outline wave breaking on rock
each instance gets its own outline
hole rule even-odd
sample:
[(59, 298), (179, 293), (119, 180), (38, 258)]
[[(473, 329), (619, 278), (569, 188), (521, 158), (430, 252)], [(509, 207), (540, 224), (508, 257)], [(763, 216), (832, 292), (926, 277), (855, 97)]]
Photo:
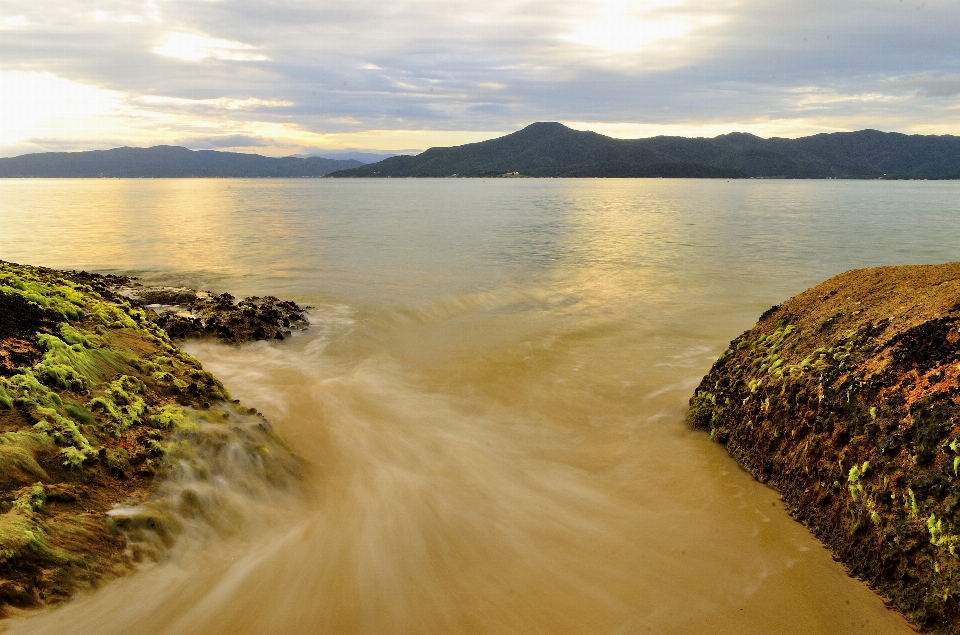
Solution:
[[(181, 536), (230, 535), (254, 520), (257, 505), (297, 495), (301, 464), (260, 414), (231, 400), (226, 388), (194, 358), (176, 346), (154, 316), (115, 292), (132, 281), (128, 278), (52, 270), (0, 261), (0, 617), (10, 611), (63, 601), (77, 591), (96, 587), (107, 579), (132, 571), (137, 561), (160, 558)], [(245, 315), (227, 324), (254, 336), (262, 335), (248, 325), (263, 321), (247, 302), (215, 315)], [(294, 317), (304, 311), (292, 303), (281, 304)], [(260, 303), (261, 313), (277, 302)], [(233, 336), (232, 342), (252, 338)]]

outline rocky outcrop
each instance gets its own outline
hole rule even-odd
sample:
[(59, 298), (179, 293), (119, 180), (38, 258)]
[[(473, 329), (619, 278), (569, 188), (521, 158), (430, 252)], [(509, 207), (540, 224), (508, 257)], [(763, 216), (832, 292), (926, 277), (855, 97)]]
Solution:
[(202, 501), (194, 491), (183, 500), (179, 491), (151, 503), (157, 477), (174, 464), (189, 472), (201, 445), (210, 454), (231, 443), (232, 455), (249, 457), (251, 474), (276, 481), (297, 471), (296, 462), (260, 415), (231, 401), (225, 387), (194, 358), (175, 346), (162, 328), (148, 317), (148, 312), (116, 295), (111, 289), (130, 280), (23, 266), (0, 261), (0, 617), (10, 606), (29, 607), (62, 600), (109, 577), (128, 571), (153, 535), (155, 543), (170, 546), (177, 533), (185, 499), (194, 507), (215, 499), (215, 491)]
[(255, 340), (281, 340), (290, 335), (293, 329), (305, 329), (308, 323), (301, 308), (291, 301), (282, 301), (272, 296), (246, 298), (238, 302), (228, 293), (206, 297), (196, 297), (186, 310), (161, 312), (154, 321), (166, 330), (171, 337), (178, 339), (194, 336), (211, 335), (220, 339), (237, 343)]
[(283, 340), (294, 330), (305, 330), (309, 324), (304, 309), (291, 301), (284, 301), (272, 296), (259, 297), (253, 296), (237, 301), (230, 293), (217, 294), (185, 287), (155, 286), (143, 286), (135, 278), (77, 272), (70, 272), (74, 276), (79, 276), (84, 282), (113, 297), (118, 297), (144, 309), (149, 319), (161, 326), (172, 339), (184, 339), (189, 337), (210, 336), (226, 341), (237, 343), (259, 340)]
[(237, 343), (256, 340), (281, 340), (290, 335), (293, 329), (305, 329), (308, 323), (303, 310), (293, 301), (282, 301), (273, 296), (259, 297), (248, 297), (236, 303), (234, 296), (227, 293), (216, 295), (197, 291), (192, 301), (186, 307), (158, 311), (153, 320), (166, 330), (171, 337), (179, 339), (195, 336), (211, 335), (223, 340)]
[(757, 478), (780, 491), (793, 516), (807, 525), (857, 577), (867, 581), (879, 594), (926, 633), (960, 633), (960, 355), (960, 262), (936, 266), (888, 267), (848, 271), (765, 312), (754, 327), (731, 342), (692, 396), (687, 420), (694, 427), (706, 430)]

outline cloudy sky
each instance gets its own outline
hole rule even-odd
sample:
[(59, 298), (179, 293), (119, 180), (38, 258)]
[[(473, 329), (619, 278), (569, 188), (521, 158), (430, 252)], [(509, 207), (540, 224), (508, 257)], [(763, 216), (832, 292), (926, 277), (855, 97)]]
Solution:
[(870, 128), (914, 133), (960, 134), (960, 0), (419, 0), (0, 0), (0, 157), (47, 150), (75, 150), (164, 143), (280, 155), (341, 150), (409, 151), (492, 138), (537, 121), (555, 121), (625, 139), (665, 134), (706, 137), (736, 130), (790, 138), (819, 132)]

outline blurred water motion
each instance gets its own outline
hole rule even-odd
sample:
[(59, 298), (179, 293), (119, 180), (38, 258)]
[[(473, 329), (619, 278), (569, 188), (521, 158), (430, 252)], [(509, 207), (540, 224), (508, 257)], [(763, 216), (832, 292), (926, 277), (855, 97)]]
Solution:
[(849, 578), (822, 547), (785, 513), (777, 495), (742, 472), (721, 448), (682, 425), (686, 399), (718, 354), (767, 307), (839, 271), (858, 266), (956, 260), (960, 236), (957, 183), (480, 180), (412, 181), (208, 181), (0, 181), (4, 203), (0, 258), (51, 266), (140, 273), (152, 280), (180, 281), (241, 295), (271, 293), (313, 305), (311, 330), (285, 342), (229, 346), (195, 340), (186, 346), (243, 401), (260, 409), (308, 465), (302, 498), (276, 500), (257, 529), (175, 549), (167, 560), (53, 611), (6, 623), (10, 633), (518, 633), (908, 633), (912, 630), (862, 584)]

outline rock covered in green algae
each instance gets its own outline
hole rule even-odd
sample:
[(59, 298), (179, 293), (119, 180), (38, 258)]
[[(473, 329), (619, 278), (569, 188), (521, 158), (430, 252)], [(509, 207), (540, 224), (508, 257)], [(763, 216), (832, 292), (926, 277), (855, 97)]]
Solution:
[[(110, 287), (120, 281), (86, 274), (72, 274), (0, 261), (0, 614), (9, 606), (24, 607), (64, 599), (76, 590), (130, 569), (129, 537), (120, 530), (136, 528), (137, 519), (109, 517), (107, 513), (118, 505), (137, 506), (152, 492), (155, 475), (188, 452), (198, 433), (198, 425), (222, 424), (247, 414), (247, 410), (226, 402), (229, 397), (224, 387), (193, 358), (173, 345), (164, 330), (147, 318), (146, 312), (110, 292)], [(245, 428), (238, 443), (267, 475), (278, 461), (285, 474), (296, 468), (284, 458), (282, 443), (262, 420)], [(177, 523), (163, 521), (172, 514), (156, 506), (139, 518), (155, 533), (173, 538)]]
[(690, 401), (689, 424), (707, 431), (760, 480), (780, 491), (794, 516), (805, 523), (856, 576), (866, 581), (923, 631), (960, 634), (960, 359), (960, 265), (889, 267), (849, 271), (764, 312), (756, 326), (733, 341), (702, 381)]

